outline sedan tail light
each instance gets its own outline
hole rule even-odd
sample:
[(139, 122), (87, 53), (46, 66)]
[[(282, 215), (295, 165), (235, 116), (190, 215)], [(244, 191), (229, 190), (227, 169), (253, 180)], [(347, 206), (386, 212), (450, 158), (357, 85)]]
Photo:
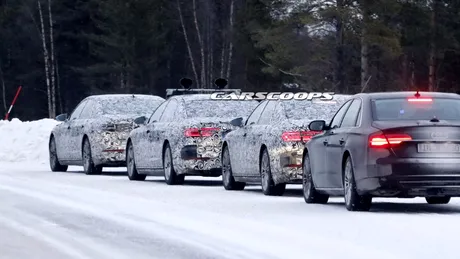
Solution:
[(409, 141), (412, 140), (412, 136), (405, 134), (384, 134), (381, 132), (379, 132), (374, 134), (369, 137), (369, 147), (376, 148), (387, 148), (396, 146), (405, 141)]
[(189, 128), (184, 131), (185, 138), (186, 137), (209, 137), (216, 133), (216, 132), (220, 130), (220, 128), (214, 127), (204, 127), (202, 128)]
[(317, 134), (321, 133), (317, 131), (286, 131), (285, 133), (284, 131), (281, 137), (282, 137), (283, 141), (288, 142), (298, 142), (302, 141), (306, 142), (310, 140), (311, 138)]

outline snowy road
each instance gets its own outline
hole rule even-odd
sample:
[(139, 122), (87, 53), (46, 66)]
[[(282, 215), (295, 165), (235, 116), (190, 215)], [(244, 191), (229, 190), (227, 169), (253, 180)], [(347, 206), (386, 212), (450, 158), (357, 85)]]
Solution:
[(364, 259), (389, 259), (458, 258), (458, 245), (460, 241), (460, 201), (455, 199), (450, 205), (433, 206), (425, 204), (423, 199), (403, 200), (377, 200), (371, 212), (351, 213), (345, 210), (342, 199), (334, 199), (327, 205), (308, 205), (303, 202), (299, 185), (291, 188), (284, 197), (266, 197), (261, 194), (260, 187), (254, 186), (242, 192), (229, 192), (224, 190), (219, 179), (187, 178), (185, 186), (166, 186), (160, 178), (148, 178), (146, 182), (129, 182), (127, 177), (114, 172), (99, 176), (87, 176), (79, 172), (79, 168), (71, 168), (69, 173), (51, 173), (46, 166), (2, 164), (0, 168), (0, 258), (14, 259), (19, 258), (85, 258), (98, 259), (137, 258), (186, 259), (203, 258), (268, 259), (272, 258), (333, 259), (341, 258)]

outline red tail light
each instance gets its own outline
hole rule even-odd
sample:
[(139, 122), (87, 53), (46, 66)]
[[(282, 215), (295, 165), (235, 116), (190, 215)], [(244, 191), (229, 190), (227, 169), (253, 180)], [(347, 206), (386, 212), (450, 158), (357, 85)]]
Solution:
[(216, 132), (220, 130), (220, 128), (212, 127), (206, 127), (202, 128), (191, 128), (187, 129), (184, 131), (184, 135), (187, 137), (209, 137), (213, 135)]
[(317, 134), (321, 133), (317, 131), (287, 131), (282, 134), (282, 137), (283, 141), (288, 142), (298, 142), (302, 141), (306, 142), (310, 140), (311, 138)]
[(408, 101), (411, 102), (416, 102), (418, 103), (423, 102), (421, 103), (426, 102), (431, 102), (434, 100), (431, 98), (409, 98)]
[(369, 146), (373, 148), (386, 148), (393, 147), (398, 145), (402, 142), (404, 141), (408, 141), (412, 140), (411, 136), (410, 136), (406, 134), (384, 134), (380, 132), (370, 136), (369, 141)]

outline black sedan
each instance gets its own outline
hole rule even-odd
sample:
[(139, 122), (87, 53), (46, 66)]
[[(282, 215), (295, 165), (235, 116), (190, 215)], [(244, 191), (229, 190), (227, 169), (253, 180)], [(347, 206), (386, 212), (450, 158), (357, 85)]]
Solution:
[(144, 181), (147, 175), (157, 175), (164, 176), (166, 183), (170, 185), (183, 184), (185, 175), (216, 176), (221, 176), (221, 143), (222, 135), (240, 126), (232, 120), (240, 121), (242, 117), (247, 117), (257, 105), (257, 101), (238, 101), (212, 100), (210, 94), (192, 94), (188, 95), (178, 95), (170, 98), (155, 110), (148, 120), (144, 116), (135, 120), (141, 126), (131, 132), (127, 144), (127, 163), (129, 180)]
[(243, 127), (227, 134), (224, 139), (222, 156), (223, 170), (223, 185), (226, 190), (243, 190), (247, 183), (260, 183), (264, 194), (279, 196), (284, 194), (286, 184), (302, 183), (302, 154), (305, 142), (318, 132), (308, 130), (308, 124), (315, 118), (330, 119), (346, 97), (341, 96), (338, 100), (331, 103), (322, 101), (316, 102), (312, 101), (286, 100), (279, 100), (263, 101), (252, 113)]
[(305, 201), (309, 203), (327, 203), (329, 196), (344, 196), (346, 208), (351, 211), (366, 211), (370, 209), (373, 197), (398, 197), (403, 198), (424, 197), (429, 204), (447, 204), (451, 198), (460, 196), (460, 96), (456, 94), (427, 92), (396, 92), (392, 93), (373, 93), (356, 95), (342, 106), (328, 125), (322, 120), (313, 121), (309, 126), (310, 130), (326, 131), (314, 137), (307, 143), (303, 161), (303, 189)]

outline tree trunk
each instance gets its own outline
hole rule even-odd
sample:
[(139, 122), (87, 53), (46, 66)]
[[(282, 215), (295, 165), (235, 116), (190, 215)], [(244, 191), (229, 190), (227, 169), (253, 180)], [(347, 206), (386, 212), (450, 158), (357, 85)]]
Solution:
[(60, 83), (59, 65), (57, 59), (56, 60), (56, 73), (57, 89), (58, 101), (59, 105), (60, 113), (64, 113), (64, 111), (62, 99)]
[(221, 65), (220, 78), (223, 78), (224, 77), (225, 65), (225, 44), (224, 44), (225, 42), (223, 38), (222, 42), (221, 59)]
[(53, 108), (52, 97), (49, 72), (49, 55), (47, 47), (45, 31), (44, 24), (43, 14), (41, 5), (40, 0), (37, 0), (39, 13), (41, 28), (41, 34), (43, 50), (44, 54), (45, 72), (47, 89), (48, 105), (48, 110), (49, 118), (54, 118), (55, 116)]
[(51, 66), (50, 71), (51, 69), (51, 76), (50, 74), (51, 80), (51, 98), (54, 117), (56, 116), (56, 90), (55, 69), (55, 65), (54, 44), (53, 23), (53, 21), (51, 7), (51, 0), (48, 0), (49, 23), (50, 29), (49, 33), (50, 41), (50, 52)]
[(230, 84), (230, 78), (232, 65), (233, 47), (233, 28), (234, 24), (233, 20), (234, 12), (234, 0), (231, 0), (230, 12), (229, 25), (229, 48), (228, 52), (227, 69), (226, 78), (229, 82)]
[(435, 78), (436, 46), (435, 42), (436, 38), (436, 17), (438, 0), (433, 0), (432, 3), (432, 7), (430, 23), (431, 35), (430, 40), (430, 44), (429, 65), (429, 78), (428, 91), (434, 91), (435, 85)]
[(193, 10), (194, 22), (197, 34), (200, 49), (201, 59), (201, 80), (199, 89), (200, 88), (206, 88), (207, 86), (206, 78), (206, 74), (205, 57), (203, 40), (201, 34), (197, 17), (196, 2), (196, 0), (193, 0)]
[(336, 29), (336, 68), (335, 70), (336, 74), (335, 78), (336, 90), (339, 93), (344, 93), (345, 89), (344, 66), (344, 56), (343, 49), (344, 41), (343, 37), (344, 33), (343, 23), (343, 19), (342, 17), (344, 9), (344, 0), (337, 0), (336, 5), (337, 3), (337, 15), (336, 20), (337, 18)]
[(367, 31), (367, 27), (369, 23), (369, 14), (368, 9), (366, 3), (363, 3), (362, 9), (363, 11), (362, 35), (361, 36), (361, 87), (363, 90), (366, 86), (366, 84), (369, 74), (368, 53)]
[(198, 84), (199, 83), (198, 78), (198, 76), (193, 55), (190, 44), (185, 26), (181, 8), (179, 0), (177, 0), (177, 3), (178, 9), (181, 25), (183, 32), (187, 48), (191, 64), (195, 79), (196, 84)]

